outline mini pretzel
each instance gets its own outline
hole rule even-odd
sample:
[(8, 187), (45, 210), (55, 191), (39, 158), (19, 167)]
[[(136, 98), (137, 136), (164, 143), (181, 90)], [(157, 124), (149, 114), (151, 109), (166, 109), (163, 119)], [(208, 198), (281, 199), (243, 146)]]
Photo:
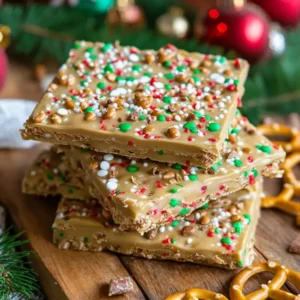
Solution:
[(184, 292), (175, 293), (175, 294), (169, 296), (164, 300), (199, 300), (197, 299), (206, 300), (228, 300), (228, 298), (221, 294), (206, 290), (202, 289), (195, 288), (191, 288)]
[[(285, 267), (279, 264), (270, 261), (254, 265), (245, 269), (236, 276), (231, 283), (230, 290), (230, 296), (231, 300), (262, 300), (266, 299), (283, 300), (299, 300), (300, 297), (279, 289), (284, 285), (286, 280), (289, 280), (296, 288), (300, 289), (300, 274), (295, 271)], [(274, 277), (268, 284), (262, 285), (262, 288), (251, 293), (245, 296), (243, 293), (243, 288), (245, 283), (253, 276), (263, 272), (270, 272), (274, 274)]]
[(282, 163), (281, 168), (285, 171), (284, 175), (284, 179), (289, 183), (293, 185), (295, 194), (296, 196), (300, 196), (300, 181), (297, 180), (294, 173), (292, 169), (299, 163), (300, 163), (300, 152), (296, 152), (288, 156), (288, 158)]
[(300, 203), (292, 201), (293, 196), (300, 196), (300, 182), (296, 178), (292, 169), (296, 165), (300, 162), (300, 152), (296, 152), (288, 156), (286, 160), (281, 164), (281, 168), (285, 171), (284, 176), (284, 183), (283, 188), (279, 195), (275, 197), (271, 197), (267, 196), (262, 199), (261, 206), (265, 208), (277, 208), (287, 213), (297, 216), (297, 225), (300, 225)]
[(289, 153), (292, 152), (296, 151), (300, 151), (300, 131), (295, 128), (291, 128), (287, 126), (279, 124), (263, 124), (265, 125), (260, 125), (257, 127), (260, 132), (265, 135), (272, 136), (280, 136), (289, 138), (291, 140), (288, 142), (276, 140), (272, 142), (277, 145), (281, 145), (285, 151)]

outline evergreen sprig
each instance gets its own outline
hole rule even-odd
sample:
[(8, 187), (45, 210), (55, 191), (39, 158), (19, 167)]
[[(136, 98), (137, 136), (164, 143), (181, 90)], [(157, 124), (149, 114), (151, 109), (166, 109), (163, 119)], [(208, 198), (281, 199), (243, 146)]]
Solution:
[(5, 230), (0, 236), (0, 300), (4, 300), (8, 299), (11, 294), (17, 294), (28, 297), (32, 297), (34, 294), (34, 292), (39, 290), (39, 285), (38, 285), (36, 276), (34, 272), (28, 265), (28, 257), (33, 253), (30, 251), (16, 251), (16, 248), (25, 244), (28, 243), (28, 240), (19, 240), (22, 233), (11, 235), (9, 230)]
[[(50, 57), (61, 63), (65, 60), (75, 40), (86, 40), (112, 42), (118, 39), (122, 45), (134, 45), (142, 49), (152, 48), (157, 49), (165, 44), (170, 43), (189, 51), (225, 55), (232, 58), (234, 53), (225, 53), (223, 49), (205, 44), (201, 44), (195, 39), (182, 40), (169, 38), (161, 35), (153, 28), (155, 18), (178, 0), (163, 1), (159, 0), (139, 0), (138, 2), (145, 10), (147, 17), (148, 25), (145, 29), (136, 30), (123, 28), (113, 29), (105, 24), (105, 15), (92, 14), (75, 8), (67, 7), (55, 7), (48, 5), (37, 4), (25, 7), (20, 5), (4, 5), (0, 11), (0, 23), (9, 25), (12, 30), (12, 38), (13, 42), (11, 48), (16, 54), (26, 55), (38, 62)], [(300, 27), (285, 33), (287, 48), (282, 56), (276, 57), (252, 67), (245, 86), (246, 90), (243, 100), (245, 109), (243, 111), (254, 124), (258, 123), (261, 115), (267, 112), (286, 114), (296, 111), (300, 111), (299, 91), (300, 83), (300, 62), (298, 58), (300, 51)], [(282, 99), (277, 95), (285, 95)], [(286, 93), (288, 98), (286, 102)]]

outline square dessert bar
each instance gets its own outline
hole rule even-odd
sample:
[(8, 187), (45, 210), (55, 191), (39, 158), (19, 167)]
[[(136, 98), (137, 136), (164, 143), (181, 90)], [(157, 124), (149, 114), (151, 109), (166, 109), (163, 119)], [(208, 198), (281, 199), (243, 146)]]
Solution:
[(61, 67), (57, 76), (44, 95), (25, 124), (25, 128), (21, 131), (24, 139), (31, 139), (63, 145), (70, 145), (133, 158), (148, 158), (155, 161), (184, 164), (190, 164), (207, 168), (217, 161), (223, 149), (223, 144), (228, 135), (228, 129), (235, 116), (236, 108), (240, 103), (248, 70), (248, 63), (242, 59), (228, 60), (224, 57), (185, 52), (172, 45), (167, 45), (157, 51), (151, 50), (140, 50), (131, 46), (122, 47), (117, 44), (92, 43), (83, 41), (75, 44), (66, 63)]
[[(157, 163), (147, 160), (133, 160), (110, 154), (103, 154), (87, 150), (76, 148), (63, 147), (64, 153), (57, 154), (53, 151), (42, 154), (27, 173), (23, 183), (23, 189), (24, 193), (47, 194), (47, 184), (51, 189), (51, 194), (59, 194), (69, 198), (87, 198), (89, 193), (99, 201), (112, 216), (122, 230), (133, 229), (142, 233), (163, 224), (168, 224), (181, 217), (189, 215), (193, 210), (202, 206), (209, 200), (213, 200), (239, 190), (248, 185), (253, 186), (262, 175), (271, 177), (280, 175), (278, 164), (284, 157), (284, 152), (271, 144), (267, 139), (256, 132), (254, 127), (249, 124), (246, 119), (240, 118), (234, 129), (231, 139), (226, 142), (225, 154), (218, 162), (209, 169), (204, 169), (197, 167)], [(76, 193), (81, 193), (80, 197), (74, 197)], [(85, 190), (83, 194), (80, 188)]]
[(255, 128), (244, 118), (240, 117), (231, 132), (230, 139), (224, 142), (224, 155), (209, 169), (187, 165), (158, 163), (148, 160), (135, 160), (111, 154), (104, 154), (73, 147), (60, 147), (75, 172), (82, 172), (85, 184), (89, 186), (89, 192), (94, 197), (111, 213), (114, 220), (123, 229), (134, 229), (142, 233), (173, 220), (189, 214), (195, 209), (200, 207), (207, 202), (229, 194), (241, 189), (246, 186), (255, 184), (258, 178), (262, 176), (272, 177), (281, 175), (278, 163), (284, 159), (285, 153), (257, 132)]
[(261, 183), (259, 183), (250, 190), (242, 190), (225, 198), (210, 202), (204, 207), (195, 211), (183, 219), (173, 221), (169, 226), (162, 226), (149, 232), (143, 236), (135, 231), (120, 231), (118, 227), (109, 217), (101, 205), (96, 202), (88, 202), (64, 199), (60, 202), (52, 229), (54, 242), (61, 249), (68, 249), (86, 251), (101, 251), (105, 249), (128, 255), (140, 256), (150, 259), (163, 259), (204, 264), (233, 269), (251, 265), (254, 255), (254, 240), (256, 227), (259, 216)]

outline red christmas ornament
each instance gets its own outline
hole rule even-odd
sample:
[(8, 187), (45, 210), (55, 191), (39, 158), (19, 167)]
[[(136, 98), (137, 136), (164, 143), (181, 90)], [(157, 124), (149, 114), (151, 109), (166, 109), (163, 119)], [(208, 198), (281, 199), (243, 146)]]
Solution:
[(300, 1), (298, 0), (249, 0), (252, 2), (260, 6), (269, 16), (272, 20), (279, 23), (283, 26), (296, 26), (300, 20)]
[(0, 90), (1, 90), (5, 82), (7, 75), (8, 65), (8, 61), (7, 56), (4, 50), (0, 48)]
[(270, 27), (266, 16), (261, 10), (251, 5), (249, 5), (242, 7), (232, 7), (216, 8), (209, 10), (208, 14), (203, 23), (204, 38), (207, 42), (221, 46), (228, 50), (235, 50), (239, 55), (252, 62), (257, 61), (263, 58), (268, 54), (269, 38), (269, 33)]

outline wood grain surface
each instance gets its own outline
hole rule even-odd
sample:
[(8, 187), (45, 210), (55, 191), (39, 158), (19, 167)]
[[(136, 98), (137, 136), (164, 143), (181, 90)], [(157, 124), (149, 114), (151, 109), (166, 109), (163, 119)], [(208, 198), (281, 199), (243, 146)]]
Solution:
[[(32, 258), (32, 264), (39, 276), (40, 283), (49, 300), (72, 299), (89, 300), (108, 299), (108, 284), (113, 277), (128, 275), (134, 279), (134, 292), (113, 299), (146, 299), (159, 300), (172, 293), (194, 287), (200, 287), (223, 293), (228, 296), (230, 281), (237, 272), (185, 263), (178, 263), (165, 261), (149, 260), (117, 255), (107, 252), (97, 253), (66, 251), (59, 250), (51, 243), (51, 228), (58, 199), (27, 196), (21, 194), (21, 181), (27, 168), (44, 145), (40, 145), (30, 150), (0, 150), (0, 201), (8, 209), (17, 230), (25, 230), (27, 238), (31, 240), (30, 247), (38, 254)], [(294, 217), (275, 210), (263, 210), (256, 236), (256, 261), (273, 260), (300, 271), (300, 256), (287, 252), (289, 245), (298, 234), (300, 228), (296, 226)], [(0, 94), (1, 98), (13, 97), (28, 99), (38, 99), (41, 93), (38, 82), (34, 80), (29, 66), (14, 62), (10, 66), (8, 83)], [(269, 273), (254, 277), (246, 286), (245, 293), (259, 288), (262, 283), (266, 283), (270, 277)], [(276, 194), (280, 188), (280, 181), (266, 181), (266, 189), (268, 193)], [(292, 286), (287, 285), (285, 288), (293, 290)]]

